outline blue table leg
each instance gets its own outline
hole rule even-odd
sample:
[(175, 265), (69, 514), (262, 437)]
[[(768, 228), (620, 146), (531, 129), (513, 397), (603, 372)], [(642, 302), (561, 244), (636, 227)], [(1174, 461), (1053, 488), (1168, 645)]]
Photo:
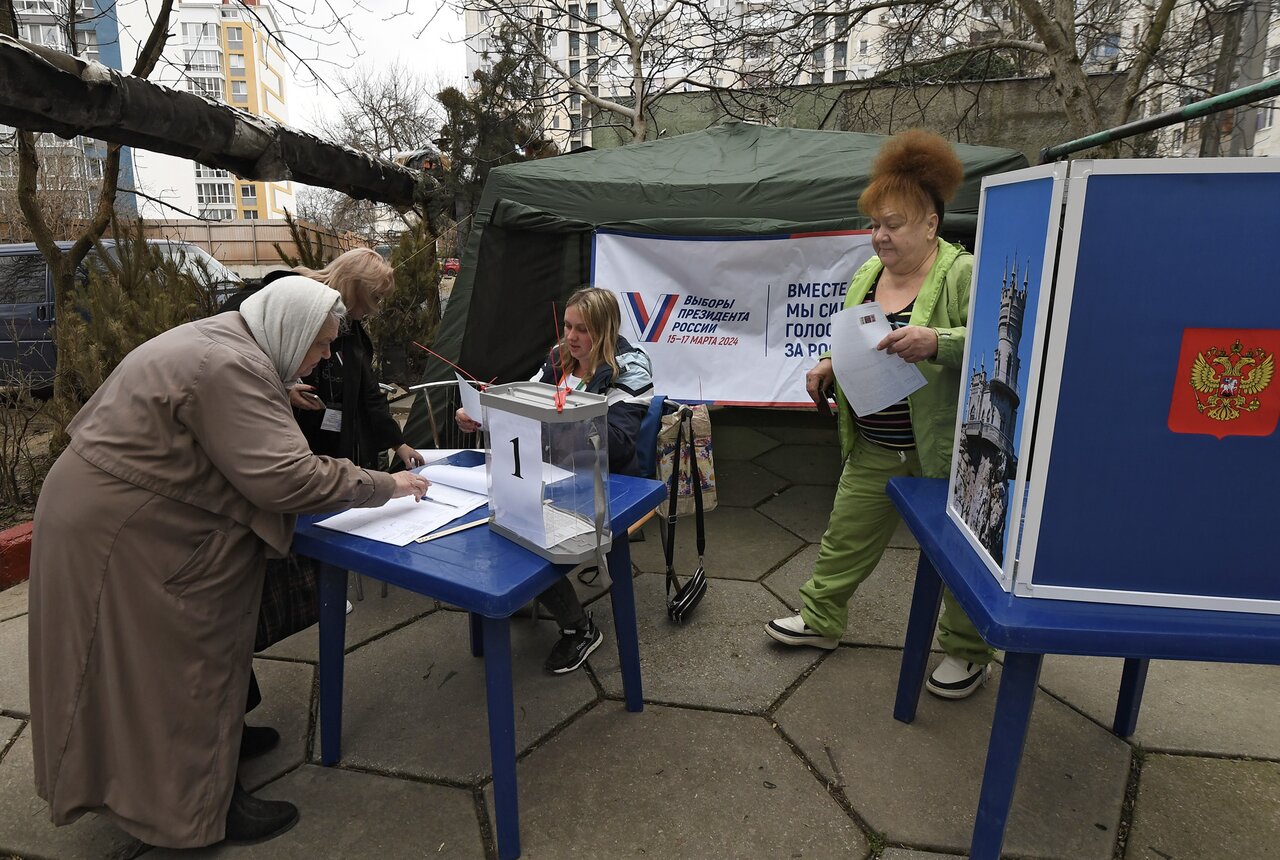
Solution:
[(1006, 652), (999, 688), (970, 853), (971, 860), (999, 860), (1036, 692), (1043, 654)]
[(320, 706), (321, 734), (321, 762), (325, 765), (334, 765), (341, 757), (341, 727), (343, 702), (346, 586), (347, 573), (344, 569), (318, 562)]
[(1122, 738), (1128, 738), (1134, 733), (1141, 705), (1149, 663), (1149, 659), (1137, 658), (1125, 658), (1113, 727), (1113, 733)]
[(610, 591), (621, 674), (624, 688), (625, 706), (628, 711), (639, 712), (643, 709), (642, 685), (634, 588), (628, 540), (625, 535), (616, 537), (607, 558), (612, 585)]
[(903, 723), (911, 723), (914, 719), (922, 690), (942, 597), (942, 580), (928, 558), (922, 553), (919, 559), (909, 614), (893, 717)]
[(470, 646), (473, 657), (483, 657), (484, 653), (481, 617), (475, 613), (469, 611), (468, 616), (469, 624)]
[(501, 860), (511, 860), (521, 854), (520, 844), (515, 755), (515, 729), (509, 619), (483, 617), (481, 621), (483, 637), (487, 710), (494, 784), (494, 795), (498, 852)]

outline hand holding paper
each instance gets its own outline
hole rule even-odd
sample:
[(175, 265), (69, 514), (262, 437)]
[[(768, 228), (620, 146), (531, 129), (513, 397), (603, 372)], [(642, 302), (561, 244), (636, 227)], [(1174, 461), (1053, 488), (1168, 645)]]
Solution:
[[(831, 317), (833, 345), (832, 362), (835, 375), (854, 412), (861, 417), (883, 410), (924, 386), (926, 381), (918, 368), (888, 348), (882, 351), (877, 348), (894, 333), (880, 305), (875, 302), (868, 302), (843, 310)], [(907, 335), (901, 335), (890, 340), (889, 347), (896, 347)], [(913, 336), (908, 346), (919, 347)]]

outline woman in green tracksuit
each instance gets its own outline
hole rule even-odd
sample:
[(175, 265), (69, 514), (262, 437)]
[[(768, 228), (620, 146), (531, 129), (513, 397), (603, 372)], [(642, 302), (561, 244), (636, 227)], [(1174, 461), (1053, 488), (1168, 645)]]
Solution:
[[(823, 358), (806, 376), (807, 393), (822, 407), (830, 389), (835, 386), (844, 466), (829, 522), (812, 575), (801, 589), (802, 612), (766, 624), (767, 634), (783, 644), (835, 649), (848, 623), (848, 600), (879, 562), (900, 519), (884, 490), (889, 479), (900, 475), (945, 478), (949, 475), (967, 323), (973, 256), (936, 236), (945, 205), (963, 180), (963, 168), (946, 140), (918, 129), (894, 137), (884, 145), (858, 208), (872, 219), (872, 242), (876, 255), (856, 272), (846, 296), (845, 308), (869, 301), (878, 301), (893, 329), (877, 347), (918, 366), (928, 384), (895, 405), (869, 416), (856, 416), (836, 382), (830, 358)], [(945, 698), (965, 698), (985, 683), (992, 652), (948, 592), (939, 624), (939, 641), (947, 655), (931, 675), (925, 688)]]

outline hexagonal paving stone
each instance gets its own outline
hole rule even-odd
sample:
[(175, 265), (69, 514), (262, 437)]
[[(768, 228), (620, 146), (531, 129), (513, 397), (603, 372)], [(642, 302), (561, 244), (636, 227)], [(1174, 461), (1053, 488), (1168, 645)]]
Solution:
[[(649, 706), (641, 713), (625, 712), (620, 703), (605, 702), (574, 722), (566, 730), (522, 760), (518, 771), (523, 858), (651, 856), (664, 858), (793, 857), (865, 857), (869, 846), (863, 834), (763, 718)], [(487, 787), (486, 798), (492, 811), (492, 788)]]
[[(896, 843), (925, 846), (933, 850), (966, 851), (970, 842), (998, 686), (998, 676), (984, 689), (965, 701), (944, 701), (923, 693), (915, 722), (908, 726), (892, 719), (900, 654), (894, 651), (840, 648), (824, 661), (774, 714), (777, 722), (822, 773), (843, 783), (849, 801), (870, 827)], [(1004, 847), (1009, 854), (1074, 860), (1111, 859), (1129, 770), (1130, 749), (1124, 743), (1047, 695), (1040, 695), (1033, 714)]]
[[(840, 640), (846, 643), (890, 646), (899, 648), (903, 645), (919, 552), (889, 548), (873, 572), (862, 584), (850, 602), (849, 626)], [(819, 546), (807, 547), (766, 578), (763, 583), (793, 611), (798, 612), (803, 604), (798, 590), (809, 578), (819, 553)]]
[[(94, 814), (85, 815), (73, 824), (57, 828), (51, 823), (47, 804), (35, 794), (31, 736), (29, 726), (21, 732), (0, 763), (0, 856), (75, 858), (79, 860), (108, 860), (131, 855), (140, 844), (137, 840), (120, 830), (107, 819)], [(7, 739), (16, 721), (0, 717), (0, 735)]]
[(0, 673), (0, 711), (24, 717), (30, 716), (28, 648), (28, 616), (21, 615), (0, 624), (0, 655), (4, 668)]
[(1164, 860), (1190, 858), (1277, 858), (1280, 854), (1280, 765), (1274, 762), (1238, 761), (1152, 755), (1143, 764), (1125, 855), (1126, 860)]
[(245, 719), (254, 726), (269, 726), (280, 732), (281, 738), (276, 748), (257, 758), (242, 763), (238, 771), (244, 788), (252, 791), (301, 765), (306, 757), (306, 745), (311, 723), (312, 691), (317, 669), (311, 664), (262, 659), (254, 659), (254, 666), (263, 700)]
[(838, 447), (826, 445), (808, 445), (786, 444), (753, 458), (756, 463), (796, 484), (813, 484), (834, 486), (839, 480), (841, 469), (840, 451)]
[[(701, 603), (681, 626), (671, 623), (665, 613), (665, 576), (644, 573), (635, 580), (644, 696), (646, 700), (763, 714), (782, 692), (814, 664), (824, 652), (810, 648), (785, 648), (767, 638), (762, 626), (784, 609), (760, 584), (720, 580), (711, 582)], [(616, 650), (610, 647), (616, 638), (611, 613), (599, 611), (595, 617), (608, 638), (590, 663), (607, 695), (622, 697), (623, 691)]]
[(300, 818), (295, 828), (269, 842), (248, 846), (221, 846), (191, 851), (154, 850), (144, 856), (158, 860), (186, 860), (190, 858), (267, 858), (283, 860), (309, 860), (323, 858), (485, 857), (475, 805), (467, 790), (338, 769), (306, 765), (255, 794), (266, 799), (287, 800), (299, 806)]
[[(754, 510), (725, 507), (706, 514), (706, 569), (709, 576), (745, 580), (757, 580), (785, 560), (804, 544), (801, 540)], [(665, 572), (666, 567), (659, 530), (661, 525), (655, 518), (644, 527), (646, 540), (631, 547), (632, 560), (642, 572)], [(697, 567), (696, 536), (695, 524), (692, 517), (683, 517), (677, 523), (675, 562), (677, 573), (691, 572)]]
[(28, 612), (28, 583), (24, 581), (0, 592), (0, 623)]
[[(1280, 700), (1280, 670), (1276, 666), (1151, 660), (1135, 735), (1131, 740), (1149, 750), (1274, 757), (1280, 749), (1280, 721), (1275, 720), (1275, 703)], [(1116, 658), (1093, 658), (1050, 655), (1043, 664), (1040, 685), (1109, 727), (1113, 720), (1123, 661)]]
[(806, 485), (791, 486), (759, 506), (759, 512), (803, 539), (806, 543), (818, 543), (827, 529), (834, 498), (834, 487)]
[[(416, 619), (437, 608), (437, 601), (388, 585), (386, 598), (381, 595), (382, 583), (365, 576), (362, 583), (363, 600), (357, 598), (356, 578), (353, 574), (348, 577), (347, 597), (353, 604), (353, 611), (346, 616), (345, 648), (349, 653), (363, 643)], [(318, 662), (318, 625), (312, 625), (262, 652), (263, 656)]]
[(730, 461), (722, 467), (717, 467), (717, 487), (718, 504), (724, 506), (753, 507), (774, 496), (787, 485), (788, 481), (749, 461)]
[(750, 460), (779, 445), (779, 441), (749, 427), (737, 426), (722, 426), (717, 424), (715, 416), (712, 417), (713, 458), (719, 471), (719, 461)]
[[(345, 658), (345, 702), (341, 761), (347, 765), (472, 784), (491, 774), (483, 659), (470, 656), (467, 618), (461, 612), (438, 612), (362, 647)], [(559, 635), (553, 624), (513, 620), (511, 630), (517, 753), (598, 697), (595, 688), (584, 671), (562, 676), (547, 675), (542, 664)], [(319, 758), (319, 742), (313, 753)]]

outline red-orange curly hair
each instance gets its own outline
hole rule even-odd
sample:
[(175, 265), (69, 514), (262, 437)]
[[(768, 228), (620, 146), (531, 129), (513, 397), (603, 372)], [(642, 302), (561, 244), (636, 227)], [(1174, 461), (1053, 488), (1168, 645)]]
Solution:
[(870, 182), (859, 198), (858, 207), (863, 214), (873, 217), (888, 208), (901, 208), (902, 213), (913, 220), (920, 220), (936, 212), (940, 221), (944, 213), (944, 205), (955, 193), (964, 178), (964, 168), (949, 142), (936, 134), (920, 129), (913, 129), (894, 136), (884, 143), (873, 166)]

